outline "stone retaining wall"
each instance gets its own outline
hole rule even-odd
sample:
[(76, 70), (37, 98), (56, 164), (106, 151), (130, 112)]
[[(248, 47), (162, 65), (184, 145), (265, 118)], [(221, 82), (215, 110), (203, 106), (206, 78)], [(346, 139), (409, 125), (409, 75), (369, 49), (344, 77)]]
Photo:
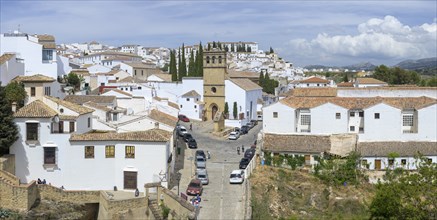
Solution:
[(100, 196), (100, 192), (98, 191), (94, 191), (72, 190), (65, 190), (52, 186), (44, 184), (40, 184), (38, 185), (37, 185), (40, 192), (40, 197), (41, 199), (57, 201), (62, 201), (76, 203), (99, 203)]
[(0, 181), (0, 207), (17, 211), (28, 211), (32, 206), (36, 200), (39, 196), (38, 188), (36, 187), (36, 183), (37, 182), (33, 181), (29, 184), (25, 185), (13, 185), (9, 184), (4, 181)]
[(0, 170), (3, 170), (8, 172), (12, 174), (15, 174), (15, 155), (9, 154), (8, 155), (4, 155), (1, 157), (0, 158)]

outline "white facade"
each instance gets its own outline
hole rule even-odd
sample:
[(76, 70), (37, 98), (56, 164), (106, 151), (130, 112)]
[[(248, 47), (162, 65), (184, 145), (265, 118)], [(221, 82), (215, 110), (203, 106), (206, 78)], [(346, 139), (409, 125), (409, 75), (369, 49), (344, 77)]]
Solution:
[(17, 59), (15, 54), (4, 54), (3, 53), (2, 58), (8, 59), (3, 63), (0, 63), (0, 85), (3, 86), (7, 85), (12, 79), (20, 75), (24, 75), (25, 70), (23, 62), (19, 59)]
[[(240, 126), (244, 125), (252, 120), (257, 120), (257, 100), (262, 97), (262, 89), (246, 90), (242, 88), (236, 84), (231, 80), (225, 80), (225, 102), (227, 102), (229, 107), (229, 118), (235, 120), (240, 120)], [(237, 104), (237, 108), (238, 114), (237, 118), (233, 118), (233, 107), (235, 101)], [(244, 118), (239, 118), (240, 114), (242, 114)], [(226, 126), (226, 121), (225, 124)]]
[(281, 103), (282, 102), (277, 102), (277, 103), (267, 106), (263, 108), (263, 132), (267, 133), (288, 134), (295, 133), (294, 124), (295, 126), (295, 119), (296, 117), (293, 109)]

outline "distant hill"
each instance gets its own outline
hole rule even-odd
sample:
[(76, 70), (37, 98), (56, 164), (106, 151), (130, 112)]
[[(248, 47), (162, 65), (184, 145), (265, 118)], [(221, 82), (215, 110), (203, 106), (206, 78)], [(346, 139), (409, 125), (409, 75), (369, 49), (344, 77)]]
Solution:
[(373, 70), (378, 66), (376, 66), (373, 64), (369, 62), (364, 62), (360, 63), (352, 65), (345, 66), (343, 67), (344, 69), (355, 70), (363, 70), (368, 71)]
[(405, 60), (393, 66), (398, 67), (399, 67), (403, 69), (414, 70), (421, 74), (426, 75), (432, 75), (437, 74), (437, 57), (432, 57), (434, 58), (427, 58), (415, 60)]

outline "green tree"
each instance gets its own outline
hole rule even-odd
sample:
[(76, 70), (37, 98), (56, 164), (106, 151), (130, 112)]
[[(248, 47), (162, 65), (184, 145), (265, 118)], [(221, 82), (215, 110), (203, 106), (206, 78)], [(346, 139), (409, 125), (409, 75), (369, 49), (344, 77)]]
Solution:
[(195, 66), (194, 53), (192, 49), (191, 51), (189, 60), (188, 71), (188, 76), (196, 76), (196, 70)]
[(170, 55), (170, 69), (169, 71), (172, 77), (172, 81), (175, 82), (173, 81), (178, 81), (177, 69), (176, 64), (176, 58), (175, 54), (176, 52), (175, 50), (171, 50)]
[(178, 81), (182, 81), (182, 76), (181, 72), (182, 66), (181, 54), (181, 50), (179, 47), (178, 54)]
[(67, 85), (73, 86), (75, 89), (79, 89), (80, 87), (80, 79), (78, 75), (74, 73), (69, 73), (67, 76)]
[(233, 105), (233, 115), (234, 119), (237, 119), (238, 113), (238, 111), (237, 102), (234, 102)]
[(27, 94), (24, 88), (24, 84), (16, 81), (12, 81), (8, 84), (7, 84), (4, 90), (6, 99), (10, 105), (11, 104), (16, 101), (18, 109), (19, 108), (23, 106), (24, 106), (24, 101), (27, 95)]
[(431, 87), (437, 87), (437, 77), (433, 77), (428, 80), (427, 81), (426, 86)]
[(182, 46), (182, 47), (181, 66), (180, 64), (179, 75), (180, 81), (182, 81), (182, 77), (186, 77), (187, 75), (187, 70), (186, 59), (184, 49), (184, 43)]
[(201, 42), (200, 41), (198, 53), (196, 56), (196, 66), (195, 64), (196, 68), (196, 76), (201, 77), (203, 76), (203, 47)]
[(10, 103), (6, 98), (5, 88), (2, 86), (0, 86), (0, 156), (4, 155), (9, 153), (9, 149), (12, 144), (18, 139), (18, 129), (16, 125), (13, 121), (13, 115)]
[(347, 73), (344, 73), (343, 82), (349, 82), (348, 75)]
[(229, 109), (228, 102), (225, 102), (224, 113), (226, 117), (227, 119), (229, 114)]
[(382, 183), (378, 183), (376, 193), (370, 205), (369, 209), (371, 214), (371, 218), (416, 219), (427, 219), (436, 214), (435, 209), (437, 206), (437, 184), (434, 183), (437, 179), (437, 164), (428, 162), (427, 158), (419, 156), (416, 158), (417, 172), (413, 172), (407, 171), (401, 168), (386, 171), (386, 182)]
[(263, 71), (261, 71), (259, 77), (259, 85), (262, 87), (264, 87), (264, 76)]
[(270, 53), (274, 53), (274, 51), (272, 47), (270, 47), (269, 52)]

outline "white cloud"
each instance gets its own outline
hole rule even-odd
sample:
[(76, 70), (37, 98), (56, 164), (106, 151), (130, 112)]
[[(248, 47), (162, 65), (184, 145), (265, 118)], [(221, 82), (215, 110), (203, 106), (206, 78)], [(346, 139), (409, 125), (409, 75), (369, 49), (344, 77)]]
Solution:
[(410, 26), (402, 24), (399, 20), (392, 16), (385, 16), (384, 19), (373, 18), (364, 23), (357, 25), (358, 35), (339, 35), (331, 36), (325, 33), (318, 34), (316, 38), (311, 40), (301, 39), (290, 40), (289, 44), (303, 54), (315, 57), (331, 57), (335, 56), (370, 57), (388, 59), (398, 59), (419, 58), (436, 56), (437, 26), (435, 22), (431, 24), (426, 23), (419, 26)]

